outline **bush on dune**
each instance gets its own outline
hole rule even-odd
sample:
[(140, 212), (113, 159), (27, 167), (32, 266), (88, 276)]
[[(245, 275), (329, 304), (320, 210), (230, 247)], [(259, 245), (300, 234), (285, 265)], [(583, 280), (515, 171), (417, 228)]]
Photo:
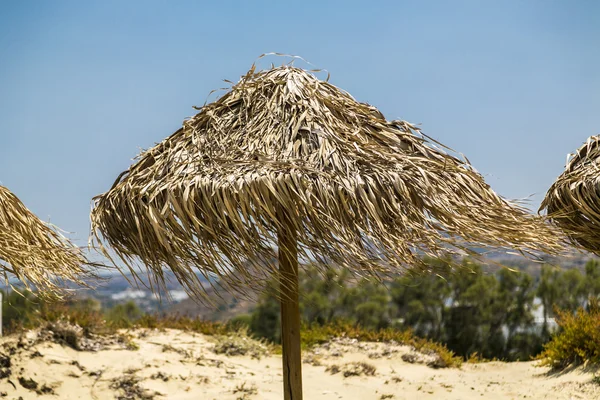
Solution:
[(301, 339), (303, 347), (309, 347), (326, 342), (334, 338), (345, 337), (367, 342), (394, 342), (404, 345), (411, 346), (418, 351), (427, 354), (436, 354), (439, 358), (439, 362), (435, 367), (459, 367), (462, 363), (462, 358), (457, 356), (444, 345), (433, 341), (415, 336), (411, 330), (400, 330), (392, 328), (376, 329), (369, 329), (347, 322), (338, 320), (326, 325), (321, 325), (315, 324), (305, 327), (301, 332)]
[(600, 307), (597, 301), (592, 301), (587, 310), (580, 308), (576, 313), (572, 313), (564, 311), (557, 311), (556, 316), (556, 321), (559, 326), (560, 330), (544, 347), (544, 351), (538, 357), (541, 361), (541, 366), (549, 366), (555, 369), (562, 369), (572, 365), (587, 364), (600, 365)]

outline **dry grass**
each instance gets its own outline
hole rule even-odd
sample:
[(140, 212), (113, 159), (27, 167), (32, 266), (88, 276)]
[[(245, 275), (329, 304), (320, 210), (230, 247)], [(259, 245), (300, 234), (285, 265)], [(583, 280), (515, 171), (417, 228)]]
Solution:
[(145, 315), (137, 321), (136, 320), (135, 326), (139, 328), (160, 329), (179, 329), (179, 330), (195, 332), (211, 336), (222, 335), (226, 335), (236, 330), (227, 324), (219, 323), (221, 322), (206, 321), (201, 319), (177, 316), (163, 316), (159, 317), (152, 315)]
[(163, 397), (160, 393), (144, 388), (140, 385), (141, 380), (142, 379), (132, 374), (126, 374), (121, 377), (113, 379), (109, 387), (112, 389), (118, 390), (120, 394), (117, 396), (117, 400), (153, 400), (158, 396)]
[(246, 386), (247, 382), (243, 382), (242, 384), (238, 385), (234, 388), (232, 392), (235, 394), (239, 394), (236, 400), (247, 400), (251, 398), (251, 396), (255, 395), (259, 392), (258, 391), (257, 387), (254, 385), (247, 385)]
[(498, 196), (471, 165), (420, 132), (418, 128), (405, 121), (389, 121), (372, 105), (358, 102), (346, 92), (304, 70), (288, 65), (261, 71), (252, 69), (221, 98), (200, 108), (199, 113), (183, 123), (183, 127), (151, 149), (143, 152), (129, 169), (121, 173), (109, 191), (95, 198), (91, 216), (94, 241), (109, 256), (108, 244), (134, 273), (141, 264), (153, 272), (153, 284), (164, 285), (163, 267), (169, 267), (190, 294), (202, 297), (206, 289), (193, 273), (196, 268), (208, 277), (219, 276), (221, 285), (245, 293), (252, 289), (263, 290), (277, 270), (270, 262), (278, 233), (289, 229), (297, 234), (300, 259), (314, 258), (324, 268), (331, 263), (343, 265), (360, 275), (368, 274), (380, 277), (411, 265), (420, 265), (423, 253), (434, 257), (449, 253), (472, 254), (471, 248), (483, 246), (508, 247), (529, 254), (560, 251), (556, 233), (541, 218), (530, 215), (525, 209)]
[(371, 376), (375, 375), (376, 369), (373, 365), (363, 362), (351, 362), (339, 366), (335, 364), (331, 365), (326, 368), (326, 372), (329, 372), (333, 375), (341, 372), (344, 377), (359, 376)]
[(545, 210), (549, 218), (564, 231), (575, 245), (600, 256), (600, 164), (598, 160), (600, 156), (600, 136), (589, 137), (585, 144), (581, 147), (568, 159), (565, 170), (557, 179), (549, 189), (539, 211)]
[(179, 354), (185, 359), (193, 358), (192, 357), (192, 353), (189, 351), (185, 349), (177, 347), (172, 346), (167, 344), (163, 344), (162, 347), (162, 351), (165, 352), (173, 352)]
[(262, 341), (259, 341), (248, 336), (246, 332), (242, 330), (237, 331), (225, 336), (220, 335), (214, 337), (216, 342), (213, 351), (217, 354), (225, 354), (229, 356), (245, 355), (249, 355), (253, 358), (260, 359), (261, 357), (269, 354), (269, 346)]
[(42, 221), (29, 210), (25, 206), (14, 194), (4, 187), (0, 185), (0, 270), (7, 283), (10, 274), (16, 277), (30, 289), (34, 288), (38, 289), (38, 294), (49, 297), (65, 295), (62, 288), (67, 280), (83, 286), (89, 285), (82, 278), (87, 277), (96, 277), (92, 270), (87, 267), (100, 265), (88, 261), (80, 249), (75, 246), (53, 226)]

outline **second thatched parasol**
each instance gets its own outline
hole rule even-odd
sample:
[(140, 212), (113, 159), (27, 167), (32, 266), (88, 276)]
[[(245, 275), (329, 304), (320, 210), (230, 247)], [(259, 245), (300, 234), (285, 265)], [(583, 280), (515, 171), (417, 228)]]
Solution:
[[(469, 164), (444, 152), (406, 121), (387, 121), (375, 107), (358, 102), (346, 92), (304, 70), (289, 65), (261, 71), (252, 68), (230, 91), (214, 102), (203, 107), (175, 133), (141, 155), (134, 165), (120, 175), (110, 190), (97, 198), (91, 215), (93, 233), (101, 245), (104, 240), (131, 268), (136, 257), (154, 274), (154, 282), (162, 284), (162, 267), (169, 267), (190, 293), (202, 297), (204, 288), (194, 271), (220, 277), (220, 284), (241, 292), (264, 288), (263, 282), (275, 275), (280, 279), (284, 381), (284, 399), (301, 399), (300, 316), (298, 305), (298, 260), (316, 259), (323, 269), (332, 263), (346, 266), (357, 274), (380, 277), (409, 265), (420, 264), (422, 254), (436, 256), (453, 252), (472, 254), (471, 248), (486, 245), (512, 248), (525, 252), (554, 252), (560, 249), (553, 232), (544, 222), (498, 196)], [(279, 270), (269, 265), (274, 243), (278, 244)]]
[(600, 256), (600, 136), (592, 136), (577, 150), (575, 154), (571, 154), (567, 160), (565, 171), (560, 175), (549, 189), (540, 207), (540, 212), (545, 211), (549, 219), (562, 229), (572, 242), (576, 246)]
[(11, 192), (6, 188), (0, 185), (0, 269), (3, 273), (5, 282), (10, 282), (10, 276), (14, 276), (29, 288), (36, 288), (39, 295), (46, 297), (62, 297), (65, 293), (64, 283), (69, 282), (88, 287), (90, 281), (83, 278), (96, 278), (96, 274), (87, 267), (95, 264), (89, 262), (80, 249), (76, 247), (57, 230), (50, 225), (43, 222), (24, 206), (22, 202)]

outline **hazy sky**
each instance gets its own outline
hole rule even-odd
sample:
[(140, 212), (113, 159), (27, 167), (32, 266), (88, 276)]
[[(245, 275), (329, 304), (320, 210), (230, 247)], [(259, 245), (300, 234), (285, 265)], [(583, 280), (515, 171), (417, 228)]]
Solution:
[(299, 55), (331, 73), (331, 82), (379, 108), (390, 119), (402, 119), (421, 124), (424, 132), (466, 155), (499, 193), (512, 199), (534, 195), (532, 205), (536, 210), (545, 191), (562, 170), (567, 153), (574, 151), (588, 136), (600, 133), (600, 2), (594, 1), (389, 1), (298, 1), (294, 2), (228, 1), (144, 1), (0, 1), (0, 183), (15, 192), (33, 212), (73, 233), (79, 245), (87, 243), (91, 197), (109, 189), (117, 175), (131, 164), (132, 157), (177, 130), (183, 119), (195, 113), (191, 106), (203, 104), (211, 90), (224, 86), (223, 79), (237, 81), (263, 52), (281, 52)]

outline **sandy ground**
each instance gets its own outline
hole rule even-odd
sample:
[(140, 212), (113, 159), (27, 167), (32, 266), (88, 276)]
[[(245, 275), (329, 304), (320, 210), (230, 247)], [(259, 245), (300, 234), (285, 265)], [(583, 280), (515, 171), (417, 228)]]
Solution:
[[(83, 344), (97, 351), (78, 351), (48, 339), (48, 333), (29, 332), (25, 335), (3, 338), (0, 342), (0, 398), (15, 399), (174, 399), (219, 399), (282, 399), (281, 356), (263, 354), (264, 347), (250, 340), (235, 339), (252, 345), (252, 355), (231, 355), (215, 353), (216, 338), (173, 330), (146, 330), (130, 332), (127, 339)], [(305, 399), (600, 399), (600, 384), (592, 382), (595, 372), (578, 368), (559, 374), (549, 374), (547, 369), (536, 367), (534, 362), (465, 364), (460, 368), (435, 369), (426, 365), (432, 357), (416, 353), (408, 347), (391, 344), (363, 343), (340, 339), (305, 353), (303, 372)], [(237, 345), (226, 345), (224, 349), (238, 354)]]

